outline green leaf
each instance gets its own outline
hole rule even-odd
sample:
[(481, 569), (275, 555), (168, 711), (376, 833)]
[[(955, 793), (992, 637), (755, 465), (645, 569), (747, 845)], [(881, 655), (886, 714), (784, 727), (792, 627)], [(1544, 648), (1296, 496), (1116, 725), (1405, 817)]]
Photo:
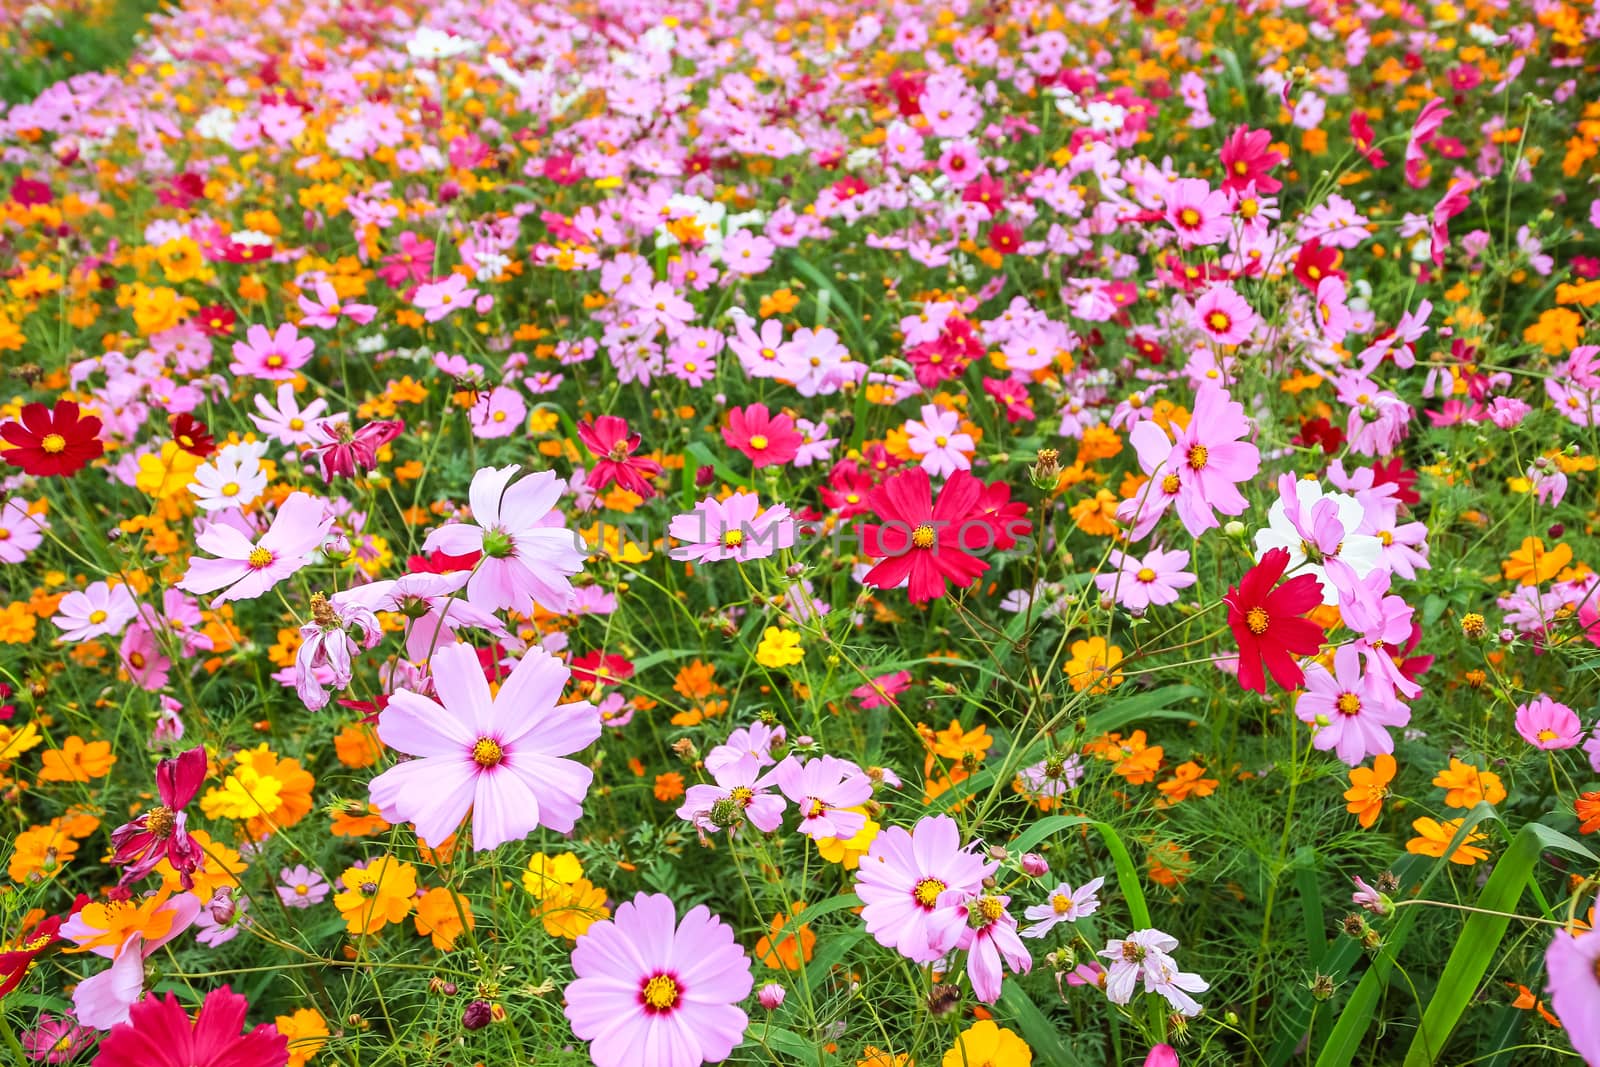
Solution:
[(1144, 719), (1171, 719), (1204, 721), (1202, 712), (1185, 710), (1175, 706), (1201, 695), (1201, 690), (1185, 684), (1178, 684), (1159, 688), (1136, 694), (1110, 704), (1087, 715), (1088, 733), (1095, 736), (1117, 730), (1126, 725)]
[(1312, 846), (1301, 846), (1296, 852), (1292, 865), (1301, 906), (1303, 928), (1311, 964), (1319, 973), (1328, 950), (1326, 918), (1322, 902), (1318, 875), (1318, 855)]
[(1497, 862), (1474, 906), (1483, 910), (1470, 915), (1450, 955), (1404, 1061), (1404, 1067), (1426, 1067), (1438, 1061), (1457, 1023), (1474, 997), (1500, 947), (1510, 920), (1537, 868), (1538, 857), (1546, 850), (1559, 850), (1593, 863), (1596, 857), (1583, 845), (1541, 824), (1525, 824)]
[(1016, 1023), (1024, 1038), (1033, 1050), (1037, 1062), (1065, 1067), (1078, 1067), (1083, 1061), (1061, 1040), (1060, 1031), (1022, 989), (1015, 980), (1006, 981), (998, 1004)]

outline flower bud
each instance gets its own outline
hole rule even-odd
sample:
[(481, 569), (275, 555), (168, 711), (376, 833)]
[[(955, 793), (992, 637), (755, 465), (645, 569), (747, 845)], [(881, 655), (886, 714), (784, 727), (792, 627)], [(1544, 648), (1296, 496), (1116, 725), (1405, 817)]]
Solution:
[(1227, 522), (1223, 528), (1225, 535), (1231, 538), (1242, 540), (1246, 532), (1246, 526), (1240, 521), (1235, 519)]
[(492, 1019), (492, 1011), (491, 1006), (488, 1002), (481, 1000), (474, 1000), (467, 1005), (462, 1014), (462, 1027), (468, 1030), (478, 1030), (488, 1026)]
[(1059, 459), (1059, 453), (1056, 449), (1046, 448), (1038, 450), (1036, 463), (1029, 468), (1030, 482), (1034, 487), (1043, 491), (1050, 491), (1055, 489), (1059, 481), (1061, 470)]
[(237, 905), (231, 889), (224, 887), (219, 887), (214, 893), (207, 905), (211, 918), (220, 925), (226, 925), (232, 922), (237, 912)]
[(330, 560), (337, 562), (342, 561), (350, 556), (352, 549), (349, 539), (343, 531), (335, 530), (325, 539), (322, 548), (323, 554)]
[(1048, 863), (1044, 857), (1036, 853), (1028, 852), (1021, 857), (1020, 866), (1023, 872), (1031, 877), (1037, 878), (1046, 875), (1049, 870)]
[(700, 489), (704, 489), (713, 484), (716, 478), (716, 474), (714, 468), (710, 466), (701, 466), (696, 469), (694, 480), (695, 486)]
[(776, 983), (767, 983), (761, 987), (758, 993), (758, 1000), (762, 1007), (769, 1011), (774, 1011), (784, 1003), (786, 992), (782, 986)]
[(1169, 1044), (1159, 1044), (1151, 1048), (1144, 1063), (1144, 1067), (1179, 1067), (1179, 1059), (1177, 1053)]

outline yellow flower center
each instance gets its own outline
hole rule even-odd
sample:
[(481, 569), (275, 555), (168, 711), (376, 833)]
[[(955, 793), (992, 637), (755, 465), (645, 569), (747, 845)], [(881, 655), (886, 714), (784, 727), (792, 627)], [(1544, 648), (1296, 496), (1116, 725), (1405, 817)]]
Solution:
[(1188, 448), (1187, 461), (1191, 469), (1198, 471), (1206, 467), (1209, 455), (1207, 446), (1196, 444)]
[(272, 563), (274, 558), (271, 551), (259, 546), (252, 549), (247, 558), (247, 565), (252, 569), (257, 570), (264, 569)]
[(88, 619), (91, 624), (98, 625), (104, 622), (108, 617), (108, 613), (103, 610), (97, 609), (90, 614)]
[(228, 497), (236, 496), (240, 491), (240, 487), (238, 483), (234, 482), (230, 482), (223, 485), (220, 491), (223, 496)]
[(302, 883), (296, 885), (293, 890), (296, 896), (305, 896), (309, 894), (311, 888), (307, 885)]
[(305, 427), (305, 421), (298, 417), (290, 419), (288, 423), (289, 428), (293, 431), (302, 431)]
[(1072, 909), (1073, 902), (1070, 896), (1058, 893), (1051, 896), (1051, 906), (1055, 914), (1060, 915), (1065, 915)]
[(1214, 310), (1207, 317), (1207, 322), (1211, 329), (1219, 333), (1226, 332), (1231, 326), (1231, 318), (1225, 313), (1219, 310)]
[(913, 531), (911, 539), (913, 546), (923, 549), (931, 548), (935, 544), (936, 534), (933, 526), (928, 523), (918, 525)]
[(649, 979), (645, 984), (642, 991), (642, 998), (647, 1008), (655, 1012), (663, 1012), (671, 1010), (677, 1005), (680, 996), (678, 984), (672, 977), (664, 974), (657, 974)]
[(763, 450), (768, 447), (769, 441), (766, 436), (757, 434), (750, 437), (748, 442), (751, 448), (758, 450)]
[(752, 789), (747, 786), (737, 786), (730, 791), (730, 797), (742, 806), (747, 808), (752, 801), (754, 795)]
[(1183, 208), (1179, 214), (1179, 221), (1186, 227), (1195, 227), (1199, 225), (1201, 221), (1201, 215), (1195, 208)]
[(1347, 716), (1352, 716), (1358, 714), (1362, 707), (1362, 702), (1356, 694), (1347, 692), (1340, 694), (1336, 702), (1337, 711)]
[(1004, 906), (998, 897), (984, 895), (978, 902), (978, 910), (986, 922), (992, 923), (1000, 919), (1003, 913)]
[(1266, 611), (1260, 607), (1252, 607), (1246, 614), (1246, 624), (1251, 633), (1258, 636), (1265, 633), (1269, 626), (1269, 617)]
[(1168, 474), (1162, 480), (1161, 487), (1164, 494), (1169, 496), (1174, 495), (1178, 492), (1181, 484), (1180, 479), (1176, 474)]
[(1550, 742), (1556, 740), (1558, 736), (1556, 732), (1547, 728), (1539, 731), (1536, 736), (1540, 742)]
[(487, 737), (480, 737), (473, 746), (472, 753), (473, 761), (480, 766), (486, 768), (491, 768), (499, 764), (504, 757), (504, 752), (500, 744), (494, 739)]
[(925, 909), (931, 910), (937, 903), (938, 898), (948, 887), (946, 883), (938, 879), (929, 877), (918, 881), (913, 889), (913, 896), (918, 905)]
[(1140, 582), (1148, 583), (1154, 581), (1156, 577), (1156, 572), (1152, 569), (1148, 567), (1143, 567), (1137, 572), (1136, 577)]
[(165, 806), (157, 806), (146, 812), (146, 828), (150, 834), (158, 839), (163, 839), (170, 836), (176, 825), (176, 816), (172, 809)]
[(52, 433), (44, 436), (41, 442), (41, 447), (44, 452), (54, 454), (64, 451), (67, 442), (62, 434)]
[(740, 530), (728, 530), (723, 537), (723, 543), (726, 548), (735, 548), (741, 546), (744, 541), (744, 533)]

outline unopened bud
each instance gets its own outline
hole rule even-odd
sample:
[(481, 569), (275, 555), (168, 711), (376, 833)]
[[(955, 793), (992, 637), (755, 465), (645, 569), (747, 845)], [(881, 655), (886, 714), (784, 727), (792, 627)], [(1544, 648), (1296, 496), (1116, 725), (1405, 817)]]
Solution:
[(758, 1000), (762, 1007), (769, 1011), (774, 1011), (784, 1003), (786, 992), (782, 986), (776, 983), (767, 983), (761, 987), (758, 993)]
[(343, 561), (349, 557), (352, 550), (350, 541), (343, 531), (335, 530), (324, 540), (322, 548), (323, 554), (329, 559), (336, 562)]
[(1047, 874), (1049, 870), (1048, 863), (1044, 857), (1036, 853), (1029, 852), (1022, 855), (1020, 862), (1020, 866), (1023, 872), (1031, 877), (1041, 877)]
[(487, 1026), (492, 1020), (492, 1011), (491, 1006), (488, 1002), (481, 1000), (474, 1000), (467, 1005), (462, 1014), (462, 1027), (468, 1030), (478, 1030)]

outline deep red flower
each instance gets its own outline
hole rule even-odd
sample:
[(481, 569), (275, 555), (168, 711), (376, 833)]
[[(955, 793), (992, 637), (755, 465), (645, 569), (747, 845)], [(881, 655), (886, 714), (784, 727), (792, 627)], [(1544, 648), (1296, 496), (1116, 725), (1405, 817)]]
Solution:
[(10, 188), (10, 196), (12, 201), (23, 207), (47, 204), (54, 198), (50, 186), (43, 182), (19, 177), (15, 179)]
[(182, 450), (200, 458), (208, 457), (215, 449), (215, 440), (206, 424), (194, 418), (191, 414), (184, 413), (171, 416), (169, 421), (172, 437)]
[[(1014, 528), (1007, 533), (998, 529), (991, 515), (1002, 512), (1006, 505), (986, 496), (992, 489), (965, 470), (953, 473), (935, 501), (927, 472), (918, 468), (890, 476), (869, 495), (869, 509), (885, 522), (863, 526), (860, 531), (862, 550), (870, 557), (884, 557), (864, 578), (865, 584), (887, 590), (908, 581), (908, 597), (917, 604), (945, 596), (947, 583), (966, 588), (990, 568), (986, 561), (971, 553), (983, 546), (997, 546), (1008, 534), (1013, 540), (1019, 531)], [(1022, 534), (1029, 528), (1023, 519)]]
[(224, 337), (231, 336), (237, 321), (236, 313), (231, 309), (222, 305), (210, 305), (199, 308), (191, 320), (209, 337)]
[(855, 461), (846, 459), (838, 461), (829, 473), (828, 484), (819, 487), (819, 492), (826, 506), (838, 512), (840, 518), (847, 518), (863, 513), (867, 510), (867, 499), (873, 487), (873, 480)]
[(990, 248), (1001, 255), (1007, 255), (1014, 254), (1019, 248), (1022, 241), (1022, 231), (1016, 225), (1009, 223), (1000, 223), (991, 227), (988, 234), (988, 243)]
[(1317, 654), (1325, 634), (1319, 625), (1301, 616), (1322, 603), (1322, 585), (1313, 575), (1301, 575), (1273, 588), (1283, 574), (1291, 558), (1287, 549), (1273, 548), (1242, 577), (1238, 587), (1230, 588), (1224, 598), (1228, 608), (1228, 624), (1240, 646), (1238, 676), (1242, 687), (1264, 694), (1266, 690), (1263, 665), (1281, 687), (1291, 690), (1303, 684), (1304, 673), (1293, 657)]
[(728, 412), (728, 425), (722, 430), (725, 442), (751, 459), (756, 468), (787, 463), (795, 458), (805, 438), (796, 430), (793, 418), (786, 414), (771, 415), (765, 405), (757, 403), (743, 409), (733, 408)]
[(377, 449), (399, 437), (404, 432), (404, 422), (400, 420), (376, 421), (365, 424), (358, 430), (352, 430), (348, 419), (325, 419), (318, 425), (320, 430), (330, 443), (309, 448), (306, 455), (316, 455), (321, 463), (325, 479), (331, 482), (335, 476), (354, 477), (357, 472), (371, 469), (377, 465)]
[(609, 684), (630, 679), (635, 671), (634, 665), (624, 657), (595, 650), (573, 659), (570, 664), (572, 679), (581, 682), (598, 682)]
[(126, 867), (118, 885), (127, 886), (150, 872), (165, 858), (178, 873), (186, 890), (193, 886), (192, 873), (204, 867), (204, 850), (187, 832), (185, 808), (199, 791), (208, 769), (204, 747), (197, 747), (159, 762), (156, 775), (160, 804), (115, 830), (110, 837), (113, 847), (112, 864)]
[(992, 218), (998, 216), (1001, 212), (1005, 194), (1005, 185), (991, 175), (983, 175), (969, 183), (963, 188), (961, 199), (965, 202), (982, 204), (990, 210)]
[(17, 989), (38, 957), (60, 940), (58, 932), (64, 920), (64, 916), (49, 916), (30, 931), (24, 932), (15, 942), (13, 947), (0, 949), (0, 999)]
[(427, 555), (413, 555), (408, 558), (407, 569), (409, 573), (445, 574), (462, 570), (472, 570), (483, 554), (479, 552), (473, 552), (461, 555), (450, 555), (437, 549)]
[(662, 466), (650, 458), (634, 456), (641, 443), (641, 434), (630, 433), (627, 421), (620, 417), (604, 415), (578, 425), (577, 434), (584, 444), (597, 459), (587, 478), (587, 486), (597, 492), (613, 482), (645, 499), (658, 494), (649, 480), (662, 472)]
[(1388, 164), (1384, 155), (1376, 146), (1376, 137), (1365, 112), (1356, 108), (1351, 114), (1349, 121), (1349, 131), (1354, 145), (1364, 158), (1376, 169), (1385, 168)]
[(1331, 276), (1345, 278), (1345, 273), (1337, 269), (1341, 255), (1338, 249), (1323, 246), (1318, 238), (1312, 238), (1303, 244), (1297, 254), (1294, 263), (1294, 276), (1309, 290), (1314, 294), (1323, 279)]
[(1282, 183), (1270, 176), (1271, 170), (1284, 161), (1284, 157), (1271, 148), (1273, 134), (1268, 130), (1251, 130), (1244, 124), (1234, 129), (1219, 153), (1225, 175), (1222, 187), (1228, 190), (1243, 190), (1253, 183), (1258, 193), (1271, 194), (1282, 188)]
[(200, 1064), (216, 1067), (284, 1067), (288, 1060), (288, 1039), (272, 1024), (262, 1024), (241, 1034), (250, 1002), (225, 985), (209, 992), (193, 1021), (173, 994), (147, 997), (129, 1010), (129, 1021), (115, 1025), (100, 1043), (95, 1067), (193, 1067)]
[(1316, 417), (1303, 421), (1299, 432), (1292, 440), (1293, 444), (1303, 447), (1319, 445), (1325, 455), (1331, 456), (1336, 454), (1345, 437), (1343, 431), (1329, 422), (1326, 418)]
[(1414, 488), (1418, 475), (1416, 471), (1404, 468), (1402, 457), (1396, 456), (1389, 460), (1372, 464), (1374, 487), (1391, 484), (1397, 487), (1394, 497), (1398, 501), (1409, 506), (1419, 503), (1421, 498)]
[(72, 475), (105, 452), (98, 435), (102, 427), (101, 419), (93, 416), (83, 416), (77, 404), (67, 400), (57, 400), (53, 410), (38, 402), (23, 406), (19, 422), (0, 423), (0, 436), (13, 447), (0, 453), (7, 463), (20, 468), (27, 474), (40, 477)]

